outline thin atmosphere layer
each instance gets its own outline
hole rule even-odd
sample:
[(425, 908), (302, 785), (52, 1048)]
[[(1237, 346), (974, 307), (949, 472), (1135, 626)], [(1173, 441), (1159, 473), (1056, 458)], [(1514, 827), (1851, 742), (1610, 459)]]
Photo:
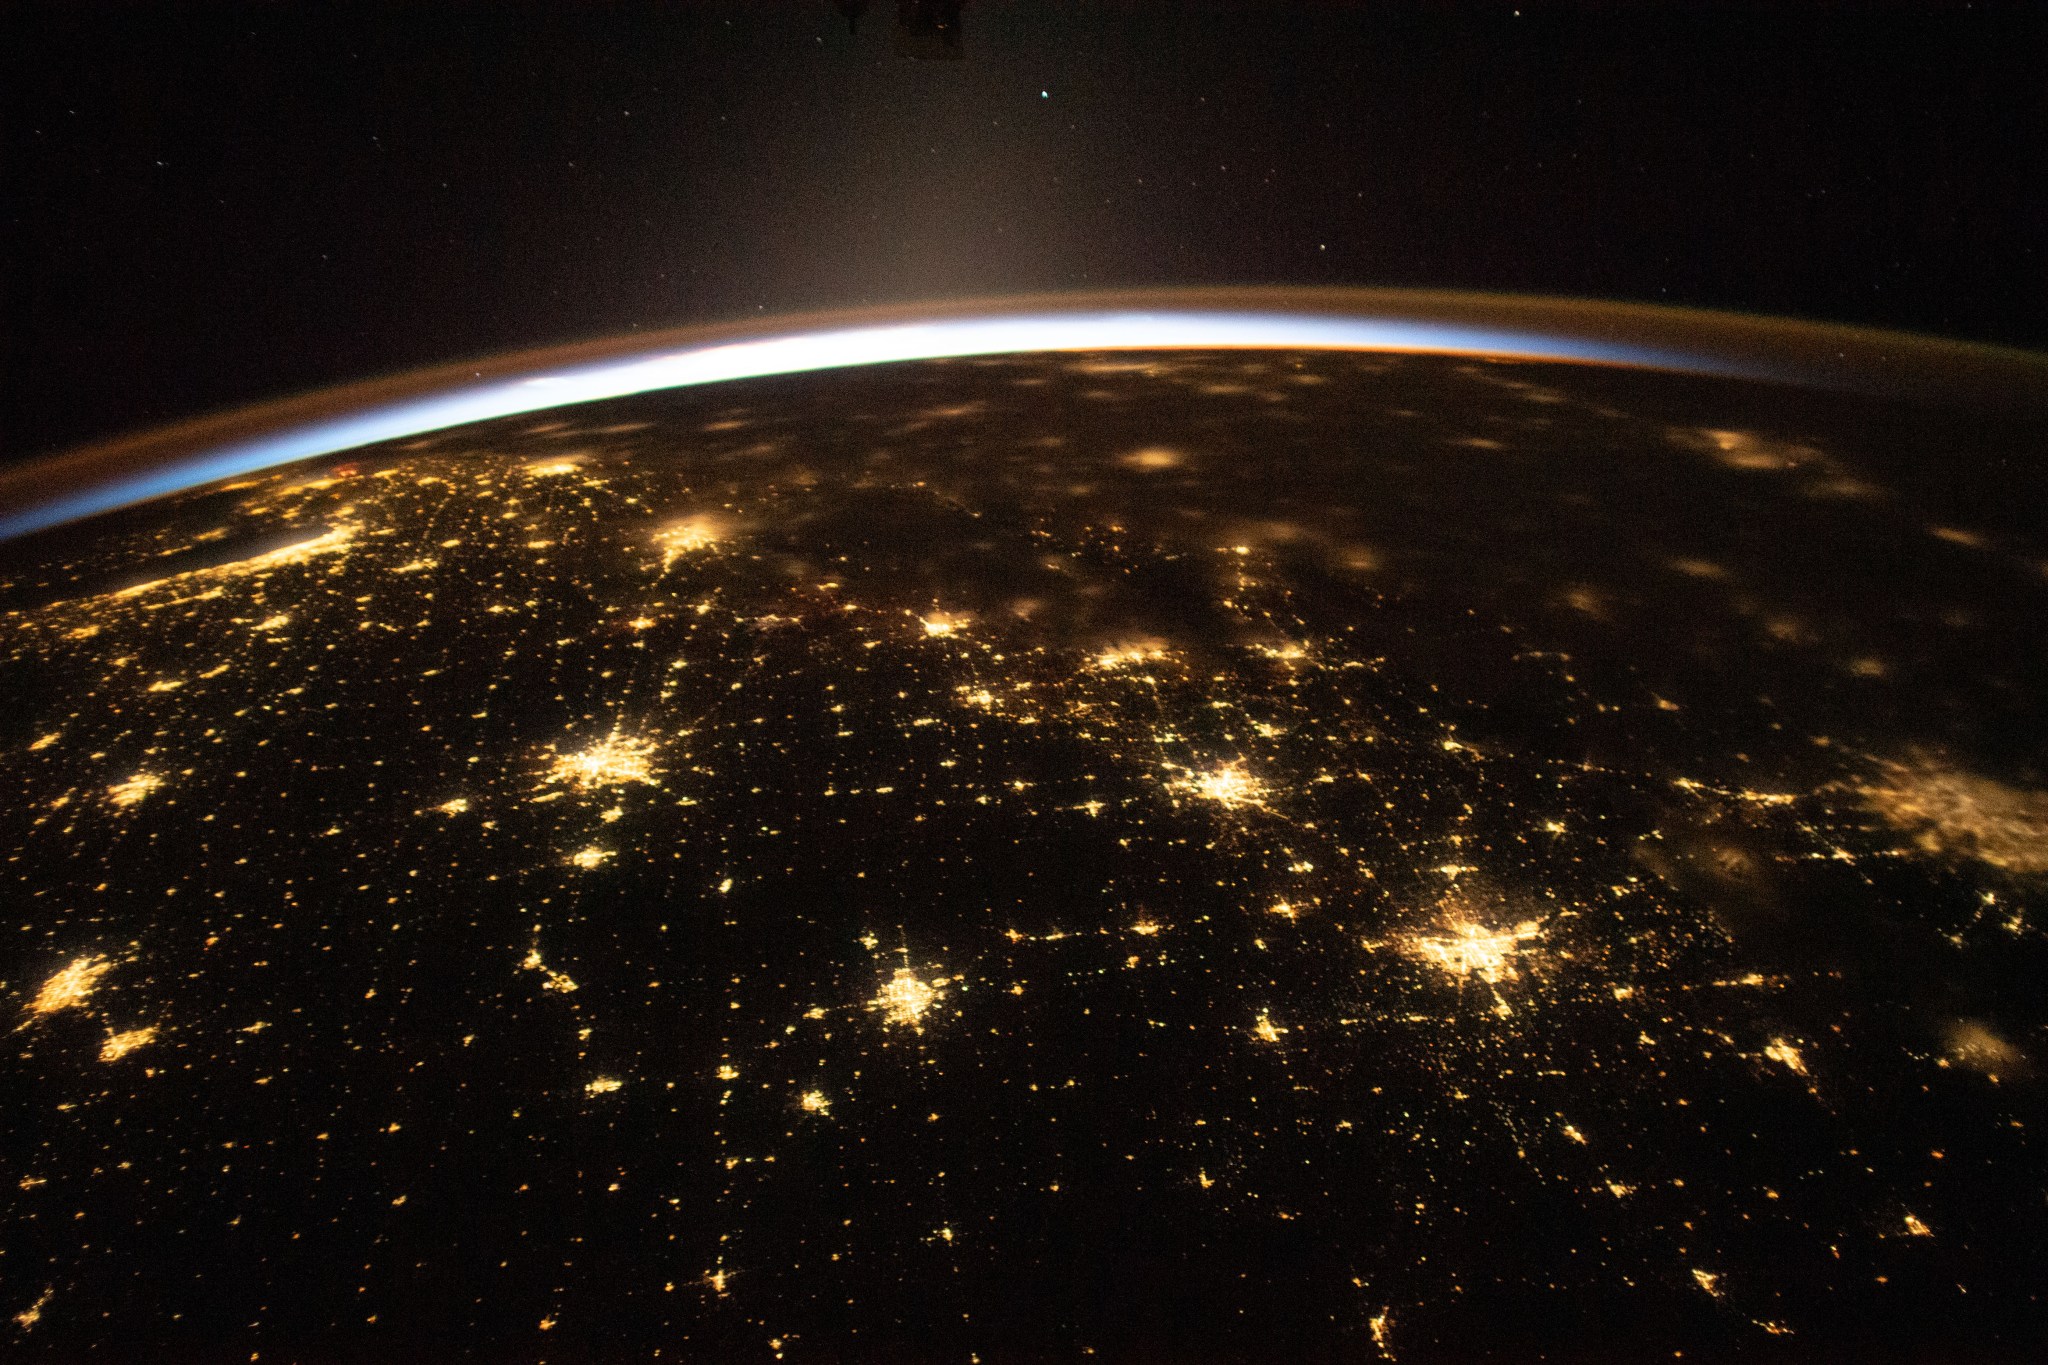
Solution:
[(672, 388), (895, 362), (1040, 352), (1274, 349), (1404, 352), (1640, 367), (1727, 378), (1856, 387), (1900, 381), (1903, 370), (1950, 372), (1965, 353), (1993, 387), (2010, 387), (2012, 369), (2048, 375), (2043, 358), (1912, 337), (1636, 305), (1386, 290), (1249, 290), (1055, 297), (836, 314), (682, 331), (525, 353), (474, 366), (446, 367), (209, 418), (59, 457), (0, 476), (0, 541), (258, 470), (495, 418)]

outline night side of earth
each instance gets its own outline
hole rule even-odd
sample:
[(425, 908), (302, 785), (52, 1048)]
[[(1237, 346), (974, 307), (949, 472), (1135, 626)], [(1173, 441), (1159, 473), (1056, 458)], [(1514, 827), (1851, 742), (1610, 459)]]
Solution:
[(999, 355), (737, 381), (502, 418), (239, 478), (0, 545), (0, 1085), (0, 1332), (23, 1361), (931, 1361), (2021, 1360), (2048, 1340), (2048, 1183), (2040, 1068), (2048, 1056), (2048, 576), (2042, 422), (1651, 369), (1426, 355), (1226, 350)]

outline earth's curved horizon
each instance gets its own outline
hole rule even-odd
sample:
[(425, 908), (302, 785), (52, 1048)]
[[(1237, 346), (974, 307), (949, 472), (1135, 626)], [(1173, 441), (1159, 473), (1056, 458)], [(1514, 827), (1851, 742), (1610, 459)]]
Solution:
[(1088, 291), (872, 306), (687, 326), (511, 352), (349, 383), (150, 427), (0, 470), (0, 541), (229, 477), (496, 417), (700, 384), (913, 360), (1046, 352), (1308, 348), (1631, 366), (1886, 395), (1902, 393), (1994, 411), (2048, 412), (2048, 353), (1835, 322), (1601, 299), (1404, 288), (1213, 286)]
[(0, 542), (0, 901), (11, 913), (0, 1271), (9, 1348), (24, 1359), (626, 1361), (2025, 1360), (2047, 1332), (2048, 1170), (2040, 1145), (2048, 902), (2048, 415), (1986, 393), (1935, 351), (1887, 353), (1902, 391), (1741, 373), (1480, 354), (1221, 344), (947, 356), (666, 387), (462, 423), (234, 476)]

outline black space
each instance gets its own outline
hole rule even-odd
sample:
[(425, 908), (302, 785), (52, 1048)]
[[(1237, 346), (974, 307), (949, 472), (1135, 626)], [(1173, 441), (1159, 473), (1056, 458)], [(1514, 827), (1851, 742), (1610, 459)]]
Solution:
[(1144, 5), (975, 0), (964, 9), (964, 61), (910, 61), (894, 55), (890, 3), (871, 4), (856, 33), (831, 3), (670, 4), (665, 6), (8, 6), (0, 30), (5, 59), (6, 333), (0, 458), (10, 461), (183, 415), (438, 361), (569, 339), (785, 310), (1029, 290), (1234, 282), (1447, 286), (1663, 301), (1880, 324), (2024, 346), (2048, 347), (2048, 24), (2039, 5)]

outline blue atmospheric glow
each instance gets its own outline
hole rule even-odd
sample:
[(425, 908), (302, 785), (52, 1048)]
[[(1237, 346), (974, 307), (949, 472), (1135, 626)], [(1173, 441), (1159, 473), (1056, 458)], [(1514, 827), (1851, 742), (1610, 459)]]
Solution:
[(390, 405), (210, 450), (111, 483), (0, 516), (0, 540), (171, 493), (295, 461), (489, 419), (671, 388), (892, 362), (1013, 353), (1060, 351), (1269, 348), (1422, 352), (1539, 360), (1613, 363), (1753, 378), (1764, 372), (1719, 358), (1567, 335), (1403, 319), (1259, 312), (1157, 311), (997, 315), (791, 334), (622, 359), (477, 386)]

